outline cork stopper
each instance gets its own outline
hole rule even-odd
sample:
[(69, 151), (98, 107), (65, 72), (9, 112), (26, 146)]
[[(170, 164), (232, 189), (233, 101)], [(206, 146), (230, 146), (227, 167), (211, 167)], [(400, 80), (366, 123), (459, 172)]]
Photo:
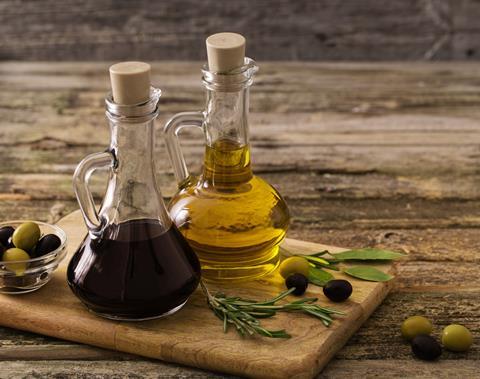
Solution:
[(206, 41), (209, 71), (223, 73), (240, 67), (244, 65), (246, 39), (241, 35), (236, 33), (224, 32), (212, 35), (207, 38)]
[(150, 76), (151, 68), (149, 64), (142, 62), (121, 62), (113, 65), (109, 68), (113, 99), (115, 103), (123, 105), (132, 105), (147, 102), (150, 97)]

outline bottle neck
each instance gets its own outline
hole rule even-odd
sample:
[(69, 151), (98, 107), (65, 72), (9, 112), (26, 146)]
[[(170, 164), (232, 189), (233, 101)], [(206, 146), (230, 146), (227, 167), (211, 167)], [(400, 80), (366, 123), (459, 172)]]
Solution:
[(110, 122), (111, 134), (111, 140), (110, 149), (114, 154), (116, 161), (115, 171), (118, 176), (127, 181), (133, 181), (150, 186), (154, 185), (154, 170), (153, 166), (154, 142), (154, 120), (141, 123), (134, 123)]
[(249, 89), (246, 85), (237, 91), (228, 92), (211, 89), (207, 89), (207, 98), (205, 124), (206, 146), (203, 174), (204, 181), (208, 184), (216, 186), (233, 186), (249, 181), (253, 176), (250, 163), (249, 134), (248, 125), (249, 95)]
[(134, 106), (121, 106), (112, 102), (107, 97), (107, 116), (110, 122), (111, 136), (110, 150), (115, 158), (115, 163), (110, 175), (109, 181), (100, 213), (108, 224), (119, 224), (130, 220), (147, 219), (158, 220), (166, 228), (170, 227), (171, 222), (166, 211), (156, 178), (154, 155), (155, 135), (154, 121), (158, 112), (157, 103), (161, 93), (153, 91), (152, 97), (147, 103)]
[(238, 91), (234, 92), (225, 92), (208, 89), (207, 96), (205, 126), (206, 136), (208, 145), (213, 147), (217, 141), (229, 141), (239, 146), (243, 146), (248, 145), (249, 139), (248, 122), (249, 100), (249, 88), (245, 87)]
[(109, 223), (118, 224), (131, 220), (144, 219), (159, 220), (167, 229), (170, 225), (170, 221), (167, 215), (161, 194), (156, 182), (154, 159), (154, 120), (140, 123), (111, 122), (111, 142), (110, 149), (115, 157), (115, 165), (111, 175), (102, 207)]
[(142, 183), (149, 186), (156, 187), (155, 178), (154, 160), (153, 159), (155, 138), (154, 133), (154, 122), (158, 114), (158, 102), (161, 95), (161, 91), (155, 88), (151, 88), (151, 97), (147, 102), (134, 105), (121, 105), (114, 103), (111, 96), (106, 98), (107, 109), (106, 113), (110, 123), (111, 137), (110, 149), (116, 158), (115, 174), (125, 180), (125, 183), (130, 182), (135, 182)]

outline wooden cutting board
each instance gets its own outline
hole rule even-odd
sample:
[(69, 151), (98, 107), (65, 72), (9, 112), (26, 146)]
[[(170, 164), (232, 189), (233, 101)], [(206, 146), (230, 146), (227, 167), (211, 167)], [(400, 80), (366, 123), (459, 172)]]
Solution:
[[(242, 338), (231, 328), (227, 334), (223, 333), (221, 322), (211, 312), (201, 291), (197, 290), (185, 307), (175, 314), (163, 319), (132, 323), (111, 321), (97, 317), (90, 313), (71, 292), (66, 282), (66, 268), (69, 258), (84, 237), (86, 231), (81, 215), (78, 210), (64, 218), (58, 223), (67, 233), (69, 240), (68, 255), (49, 283), (36, 292), (19, 296), (0, 295), (0, 324), (6, 326), (82, 343), (201, 368), (244, 376), (271, 378), (310, 378), (318, 373), (383, 300), (391, 288), (392, 283), (374, 283), (347, 278), (355, 288), (351, 297), (347, 302), (332, 305), (324, 296), (321, 288), (310, 285), (306, 295), (319, 297), (319, 302), (345, 311), (348, 315), (336, 319), (328, 329), (318, 320), (306, 315), (290, 314), (279, 314), (272, 319), (264, 320), (264, 324), (271, 328), (286, 329), (292, 335), (292, 339)], [(277, 272), (260, 280), (248, 283), (223, 286), (221, 290), (229, 295), (240, 295), (248, 298), (265, 299), (277, 294), (285, 289), (282, 278)], [(291, 239), (287, 239), (282, 246), (297, 253), (308, 253), (328, 249), (334, 253), (345, 249)], [(378, 267), (393, 274), (394, 266), (385, 264)], [(335, 276), (344, 277), (341, 273)]]

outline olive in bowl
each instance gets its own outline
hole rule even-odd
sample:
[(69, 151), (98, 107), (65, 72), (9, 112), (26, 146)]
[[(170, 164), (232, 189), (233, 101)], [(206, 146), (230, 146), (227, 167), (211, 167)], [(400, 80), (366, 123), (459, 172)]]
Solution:
[(11, 241), (11, 238), (15, 230), (12, 226), (2, 226), (4, 227), (0, 227), (0, 245), (5, 248), (12, 247), (13, 247), (13, 245)]
[(59, 264), (64, 258), (66, 254), (67, 237), (64, 231), (56, 225), (35, 221), (14, 220), (0, 223), (0, 237), (8, 237), (6, 241), (1, 241), (0, 254), (0, 293), (9, 294), (21, 294), (35, 291), (47, 283), (51, 278), (52, 273), (57, 269)]

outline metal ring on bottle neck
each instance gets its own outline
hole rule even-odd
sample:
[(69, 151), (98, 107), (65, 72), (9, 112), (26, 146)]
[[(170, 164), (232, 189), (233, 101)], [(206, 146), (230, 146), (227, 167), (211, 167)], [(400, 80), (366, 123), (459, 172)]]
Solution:
[(158, 103), (161, 96), (161, 90), (151, 86), (150, 93), (150, 97), (148, 101), (142, 103), (131, 105), (123, 105), (114, 102), (112, 93), (109, 93), (105, 99), (106, 107), (106, 115), (110, 120), (115, 121), (138, 123), (146, 122), (154, 118), (158, 115)]
[(231, 92), (238, 91), (252, 84), (254, 74), (258, 71), (258, 67), (253, 59), (246, 57), (244, 59), (244, 65), (236, 69), (223, 73), (209, 71), (207, 63), (205, 64), (202, 70), (202, 81), (206, 88), (212, 90), (226, 92)]

